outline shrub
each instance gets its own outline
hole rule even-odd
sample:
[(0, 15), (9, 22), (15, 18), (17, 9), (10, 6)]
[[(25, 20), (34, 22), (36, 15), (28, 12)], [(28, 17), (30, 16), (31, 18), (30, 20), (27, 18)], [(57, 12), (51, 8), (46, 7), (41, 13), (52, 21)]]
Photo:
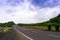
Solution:
[(59, 31), (59, 25), (56, 25), (55, 28), (56, 31)]
[(51, 30), (51, 25), (48, 25), (48, 30)]

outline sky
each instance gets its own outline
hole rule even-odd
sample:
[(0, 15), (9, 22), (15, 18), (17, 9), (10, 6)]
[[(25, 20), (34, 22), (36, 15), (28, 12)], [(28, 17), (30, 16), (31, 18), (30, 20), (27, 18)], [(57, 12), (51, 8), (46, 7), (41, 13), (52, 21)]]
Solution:
[(16, 24), (19, 23), (28, 23), (26, 24), (33, 23), (38, 23), (42, 22), (47, 21), (52, 18), (58, 16), (56, 15), (60, 14), (60, 0), (0, 0), (0, 23), (2, 23), (12, 21), (16, 23)]

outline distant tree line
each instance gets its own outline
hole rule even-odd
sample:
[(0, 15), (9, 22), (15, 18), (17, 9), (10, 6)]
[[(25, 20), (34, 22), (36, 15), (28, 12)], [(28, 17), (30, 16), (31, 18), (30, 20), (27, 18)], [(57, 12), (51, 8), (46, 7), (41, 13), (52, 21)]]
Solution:
[(54, 26), (59, 25), (60, 27), (60, 14), (56, 17), (52, 18), (48, 21), (40, 23), (32, 24), (23, 24), (21, 23), (17, 25), (24, 26), (48, 26), (49, 25)]
[(14, 22), (10, 21), (11, 22), (4, 23), (0, 23), (0, 27), (10, 27), (15, 24)]
[(52, 18), (48, 21), (40, 23), (32, 24), (21, 24), (21, 23), (17, 25), (24, 26), (48, 26), (48, 30), (51, 30), (51, 26), (52, 28), (54, 26), (57, 32), (58, 29), (59, 31), (60, 23), (60, 13), (59, 15), (53, 18)]

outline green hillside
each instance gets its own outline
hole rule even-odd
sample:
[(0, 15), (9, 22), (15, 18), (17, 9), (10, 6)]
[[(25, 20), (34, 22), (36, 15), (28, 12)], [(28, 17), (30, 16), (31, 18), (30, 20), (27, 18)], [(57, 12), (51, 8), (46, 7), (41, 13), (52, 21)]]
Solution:
[(0, 22), (0, 27), (10, 27), (15, 24), (14, 22), (10, 21), (11, 22), (1, 23)]
[(48, 21), (54, 24), (51, 25), (60, 25), (60, 13), (58, 16), (53, 18)]

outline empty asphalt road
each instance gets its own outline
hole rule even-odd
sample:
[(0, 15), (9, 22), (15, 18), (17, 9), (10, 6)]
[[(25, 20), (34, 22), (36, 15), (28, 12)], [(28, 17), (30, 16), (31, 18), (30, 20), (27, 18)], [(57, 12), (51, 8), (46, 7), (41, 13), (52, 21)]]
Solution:
[(19, 36), (19, 39), (17, 40), (60, 40), (60, 32), (50, 32), (38, 30), (31, 29), (19, 27), (18, 25), (14, 25), (13, 27), (14, 27), (15, 32), (17, 36), (17, 39)]
[(0, 40), (15, 40), (16, 36), (15, 38), (15, 34), (13, 30), (11, 29), (10, 30), (9, 29), (7, 33), (6, 31), (0, 38)]

